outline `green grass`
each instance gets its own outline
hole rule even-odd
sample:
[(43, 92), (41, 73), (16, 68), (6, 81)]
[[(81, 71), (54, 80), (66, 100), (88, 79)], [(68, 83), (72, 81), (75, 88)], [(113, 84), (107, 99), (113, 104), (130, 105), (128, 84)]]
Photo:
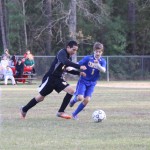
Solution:
[[(56, 113), (60, 105), (65, 94), (64, 92), (58, 94), (54, 92), (50, 95), (42, 102), (38, 104), (28, 112), (27, 117), (25, 120), (20, 119), (19, 112), (19, 107), (25, 104), (38, 93), (37, 90), (38, 84), (30, 85), (22, 85), (20, 84), (16, 86), (9, 85), (7, 86), (1, 85), (0, 110), (0, 150), (150, 150), (150, 86), (145, 88), (146, 87), (138, 86), (132, 87), (132, 82), (128, 83), (129, 86), (124, 87), (125, 82), (119, 84), (123, 87), (118, 86), (114, 88), (113, 86), (118, 84), (118, 82), (108, 83), (103, 81), (98, 87), (97, 85), (91, 101), (85, 109), (84, 111), (79, 114), (79, 121), (61, 119), (56, 117)], [(106, 112), (107, 118), (103, 123), (94, 123), (91, 118), (92, 112), (97, 109), (102, 109)], [(68, 107), (66, 111), (71, 114), (71, 112), (76, 108), (70, 108)], [(134, 86), (135, 82), (133, 82)]]

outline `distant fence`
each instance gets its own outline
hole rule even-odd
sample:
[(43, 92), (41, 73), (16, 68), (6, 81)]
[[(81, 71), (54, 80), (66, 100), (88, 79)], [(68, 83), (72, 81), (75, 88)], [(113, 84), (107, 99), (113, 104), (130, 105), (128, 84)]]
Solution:
[(120, 80), (150, 80), (150, 56), (106, 56), (107, 64), (107, 75), (106, 77), (107, 81)]
[[(107, 62), (107, 71), (104, 75), (104, 73), (101, 74), (101, 79), (106, 81), (127, 80), (150, 80), (150, 56), (104, 56)], [(35, 56), (35, 67), (37, 75), (37, 76), (41, 77), (44, 75), (46, 71), (48, 71), (51, 64), (54, 59), (54, 56)], [(84, 57), (85, 56), (77, 56), (77, 59), (78, 61)], [(20, 57), (22, 56), (18, 56), (16, 57)]]

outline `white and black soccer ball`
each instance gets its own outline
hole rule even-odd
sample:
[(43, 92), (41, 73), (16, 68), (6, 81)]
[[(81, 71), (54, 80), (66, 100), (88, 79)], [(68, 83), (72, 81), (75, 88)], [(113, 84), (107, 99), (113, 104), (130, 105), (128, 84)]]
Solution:
[(97, 110), (93, 112), (92, 117), (93, 121), (96, 122), (101, 122), (106, 119), (106, 113), (102, 110)]

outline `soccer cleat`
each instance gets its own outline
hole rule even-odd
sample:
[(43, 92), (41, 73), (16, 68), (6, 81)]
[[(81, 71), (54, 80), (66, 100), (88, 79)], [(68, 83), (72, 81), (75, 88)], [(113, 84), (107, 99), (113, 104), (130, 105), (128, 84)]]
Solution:
[(71, 116), (64, 112), (58, 112), (57, 115), (57, 117), (60, 117), (66, 119), (71, 119)]
[(22, 119), (25, 119), (26, 115), (26, 112), (23, 112), (22, 108), (23, 110), (23, 107), (21, 107), (20, 110), (20, 114)]
[(75, 117), (72, 113), (72, 119), (75, 120), (79, 120), (78, 116), (76, 114)]

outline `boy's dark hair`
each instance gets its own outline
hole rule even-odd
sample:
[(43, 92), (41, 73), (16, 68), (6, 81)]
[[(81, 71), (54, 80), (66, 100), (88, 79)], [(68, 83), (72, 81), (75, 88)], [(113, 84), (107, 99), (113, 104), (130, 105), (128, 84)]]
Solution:
[(69, 41), (67, 45), (68, 46), (71, 48), (74, 46), (78, 46), (77, 42), (72, 40), (73, 41)]

